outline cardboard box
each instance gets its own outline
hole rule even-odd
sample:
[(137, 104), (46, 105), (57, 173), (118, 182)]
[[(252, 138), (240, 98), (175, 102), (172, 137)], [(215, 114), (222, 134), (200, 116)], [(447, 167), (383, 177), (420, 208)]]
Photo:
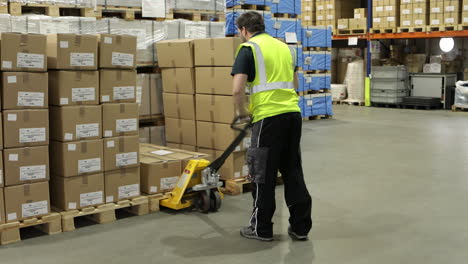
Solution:
[(463, 3), (462, 12), (468, 11), (468, 0), (463, 0)]
[(457, 13), (461, 11), (460, 6), (460, 2), (459, 0), (455, 1), (451, 0), (452, 1), (444, 1), (444, 13)]
[(140, 171), (139, 167), (135, 167), (105, 172), (104, 174), (105, 184), (105, 191), (106, 203), (115, 202), (122, 200), (129, 199), (136, 197), (140, 195)]
[(413, 14), (415, 15), (426, 14), (428, 13), (429, 3), (428, 5), (425, 1), (424, 3), (414, 3), (413, 6)]
[(191, 145), (196, 146), (197, 144), (196, 128), (196, 124), (194, 120), (187, 120), (171, 118), (165, 118), (166, 138), (167, 142), (184, 144), (187, 145)]
[(456, 25), (460, 23), (460, 13), (456, 12), (454, 13), (444, 13), (444, 24), (447, 25)]
[(373, 17), (373, 21), (372, 26), (374, 28), (382, 28), (383, 26), (383, 22), (381, 22), (385, 20), (386, 19), (379, 17)]
[(400, 25), (399, 22), (399, 16), (395, 17), (395, 16), (391, 17), (386, 17), (386, 27), (396, 27)]
[(403, 15), (412, 15), (413, 13), (413, 5), (411, 4), (402, 4), (400, 7), (400, 12), (401, 10), (400, 14)]
[(232, 96), (208, 95), (196, 94), (196, 121), (205, 121), (231, 124), (235, 116), (235, 108)]
[(462, 14), (462, 24), (468, 24), (468, 11), (463, 11)]
[(0, 224), (1, 224), (5, 223), (6, 219), (5, 215), (5, 211), (4, 194), (4, 188), (0, 188)]
[(242, 43), (240, 38), (231, 38), (225, 37), (227, 38), (196, 39), (194, 40), (195, 60), (195, 66), (233, 66), (235, 58), (235, 54), (240, 44)]
[(350, 25), (349, 26), (350, 29), (362, 29), (366, 30), (367, 26), (367, 18), (363, 18), (359, 19), (350, 19), (349, 22)]
[(137, 74), (136, 96), (136, 101), (139, 105), (139, 115), (142, 116), (147, 116), (151, 115), (151, 109), (150, 83), (150, 79), (149, 74)]
[(100, 34), (99, 43), (99, 68), (110, 68), (131, 69), (135, 68), (136, 64), (137, 40), (137, 36), (126, 35)]
[(158, 56), (158, 63), (159, 67), (164, 68), (194, 67), (194, 52), (193, 48), (194, 44), (192, 39), (180, 39), (178, 40), (169, 40), (161, 41), (154, 44), (156, 48)]
[(79, 105), (95, 105), (99, 104), (99, 71), (49, 71), (49, 86), (50, 104), (58, 106)]
[(30, 146), (47, 145), (49, 142), (49, 128), (48, 109), (34, 109), (32, 110), (9, 110), (3, 111), (3, 121), (4, 119), (3, 129), (5, 148), (25, 147)]
[(103, 109), (103, 137), (127, 136), (134, 135), (138, 135), (139, 118), (138, 109), (138, 103), (123, 103), (121, 104), (106, 104), (102, 105)]
[(136, 103), (136, 94), (137, 72), (130, 70), (100, 70), (100, 103)]
[(228, 95), (232, 95), (232, 79), (233, 79), (231, 75), (232, 67), (195, 67), (196, 93), (199, 94), (205, 94)]
[(178, 181), (181, 174), (182, 168), (181, 161), (176, 159), (170, 160), (162, 160), (152, 155), (147, 154), (140, 156), (141, 169), (140, 167), (141, 173), (140, 171), (141, 190), (143, 193), (150, 194), (162, 193), (170, 191), (174, 188)]
[(400, 26), (403, 27), (412, 27), (414, 26), (413, 21), (413, 15), (401, 15), (400, 18)]
[(3, 71), (28, 71), (43, 72), (47, 71), (46, 35), (32, 34), (10, 33), (3, 32), (5, 33), (1, 33), (1, 58), (2, 62), (1, 69)]
[(338, 19), (337, 28), (340, 29), (348, 29), (349, 27), (349, 19)]
[(55, 141), (51, 141), (50, 148), (51, 154), (50, 158), (51, 166), (51, 174), (56, 176), (69, 177), (86, 174), (92, 174), (102, 172), (104, 167), (103, 164), (103, 139), (96, 139), (94, 140), (88, 140), (66, 143)]
[(138, 155), (139, 147), (139, 135), (118, 137), (104, 139), (104, 170), (108, 171), (126, 168), (138, 167), (139, 165)]
[(67, 211), (68, 210), (72, 210), (84, 208), (92, 206), (97, 206), (104, 203), (104, 193), (105, 189), (104, 182), (104, 177), (103, 173), (97, 173), (93, 174), (71, 177), (66, 177), (52, 176), (50, 183), (52, 204), (57, 208)]
[(162, 69), (161, 74), (162, 72), (163, 92), (172, 93), (193, 94), (195, 93), (195, 89), (194, 68), (172, 68), (170, 69)]
[(389, 5), (385, 6), (385, 16), (390, 17), (392, 17), (400, 15), (400, 9), (399, 11), (400, 6), (398, 5)]
[(164, 109), (164, 114), (166, 117), (182, 119), (191, 120), (195, 120), (195, 96), (190, 94), (181, 94), (167, 93), (163, 93)]
[(437, 2), (431, 1), (430, 4), (430, 13), (433, 14), (440, 14), (444, 13), (444, 2), (442, 1)]
[(433, 26), (439, 26), (443, 25), (444, 21), (444, 14), (442, 13), (438, 14), (430, 14), (430, 19), (429, 24)]
[(32, 147), (9, 149), (4, 150), (4, 160), (5, 184), (6, 186), (45, 181), (49, 181), (49, 151), (48, 146), (39, 146), (37, 147)]
[(48, 108), (48, 73), (17, 72), (2, 72), (2, 91), (3, 109), (33, 109)]
[(410, 0), (401, 0), (401, 4), (411, 4), (415, 2), (416, 1)]
[(48, 59), (47, 61), (49, 69), (80, 70), (96, 70), (98, 59), (97, 55), (98, 47), (98, 37), (95, 35), (62, 34), (49, 34), (47, 37), (47, 53)]
[(183, 150), (190, 151), (194, 152), (197, 151), (197, 147), (195, 146), (181, 144), (175, 143), (169, 143), (165, 144), (170, 148)]
[(429, 14), (420, 14), (418, 15), (413, 15), (413, 21), (414, 27), (422, 27), (426, 25), (428, 25), (429, 18)]
[(90, 139), (97, 139), (102, 138), (101, 129), (102, 131), (102, 109), (100, 105), (90, 106), (80, 106), (60, 107), (52, 106), (50, 109), (50, 139), (64, 142)]
[(237, 135), (239, 133), (231, 129), (229, 124), (211, 123), (209, 122), (197, 121), (197, 142), (199, 147), (204, 148), (220, 150), (225, 150), (234, 139)]
[(328, 10), (326, 13), (326, 20), (334, 20), (338, 17), (335, 16), (335, 12), (332, 10)]
[(386, 13), (385, 12), (385, 7), (383, 6), (374, 6), (373, 9), (373, 18), (384, 17)]
[[(219, 170), (220, 178), (225, 180), (236, 179), (243, 177), (248, 176), (249, 172), (248, 167), (246, 161), (246, 154), (245, 150), (240, 152), (234, 152), (228, 157), (223, 165)], [(199, 148), (198, 151), (210, 155), (209, 161), (213, 161), (222, 155), (223, 151), (208, 149)]]
[(150, 142), (148, 143), (159, 145), (166, 145), (165, 130), (165, 126), (151, 126), (150, 128), (149, 126), (150, 134)]
[(42, 216), (50, 213), (49, 182), (39, 182), (37, 183), (26, 184), (6, 187), (4, 189), (5, 206), (6, 222), (13, 222), (25, 219)]
[(355, 9), (354, 10), (354, 18), (357, 19), (363, 19), (367, 17), (367, 8), (357, 8)]
[(150, 128), (148, 127), (140, 127), (139, 130), (139, 142), (142, 143), (150, 143)]

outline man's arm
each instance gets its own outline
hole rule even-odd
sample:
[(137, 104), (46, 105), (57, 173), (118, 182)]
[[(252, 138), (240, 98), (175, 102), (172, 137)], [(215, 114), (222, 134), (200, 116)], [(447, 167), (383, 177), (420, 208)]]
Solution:
[(298, 90), (299, 86), (298, 75), (296, 70), (294, 73), (294, 86), (296, 91)]
[(246, 116), (250, 115), (246, 105), (247, 100), (246, 99), (245, 89), (247, 81), (248, 75), (246, 74), (235, 74), (233, 78), (233, 96), (236, 113), (241, 116)]

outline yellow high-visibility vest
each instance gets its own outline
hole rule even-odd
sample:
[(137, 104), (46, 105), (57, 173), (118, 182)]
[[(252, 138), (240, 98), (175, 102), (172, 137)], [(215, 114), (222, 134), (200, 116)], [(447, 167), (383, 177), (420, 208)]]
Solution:
[(300, 107), (298, 105), (299, 98), (295, 90), (294, 79), (296, 60), (295, 50), (284, 43), (272, 37), (265, 33), (263, 33), (253, 37), (247, 42), (240, 45), (237, 51), (237, 54), (243, 46), (251, 47), (254, 56), (256, 72), (255, 79), (248, 83), (250, 91), (250, 111), (253, 116), (253, 122), (257, 122), (266, 118), (290, 112), (301, 112)]

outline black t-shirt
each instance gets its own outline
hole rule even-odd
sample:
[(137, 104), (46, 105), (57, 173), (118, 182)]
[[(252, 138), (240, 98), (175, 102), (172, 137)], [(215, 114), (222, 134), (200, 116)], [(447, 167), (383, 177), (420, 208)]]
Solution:
[(240, 49), (240, 50), (233, 65), (231, 75), (233, 76), (236, 74), (244, 74), (248, 75), (248, 82), (250, 82), (254, 81), (256, 75), (255, 62), (252, 50), (250, 47), (245, 47), (245, 46)]

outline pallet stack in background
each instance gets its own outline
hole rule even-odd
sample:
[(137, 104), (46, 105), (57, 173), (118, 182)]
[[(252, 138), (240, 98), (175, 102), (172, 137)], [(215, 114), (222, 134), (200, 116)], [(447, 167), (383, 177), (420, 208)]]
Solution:
[[(4, 171), (5, 185), (4, 193), (0, 191), (5, 200), (5, 215), (2, 215), (0, 222), (13, 222), (35, 217), (39, 217), (50, 213), (49, 179), (49, 116), (48, 105), (47, 42), (46, 35), (29, 35), (13, 33), (2, 33), (1, 37), (2, 41), (1, 50), (2, 63), (1, 67), (3, 87), (2, 91), (3, 127), (3, 136), (4, 148), (3, 155)], [(0, 204), (3, 206), (3, 200)]]
[[(235, 115), (232, 94), (232, 80), (230, 73), (234, 59), (234, 55), (240, 42), (239, 38), (218, 38), (214, 39), (180, 40), (159, 42), (157, 46), (163, 81), (166, 128), (167, 146), (181, 149), (209, 154), (212, 159), (218, 157), (229, 145), (238, 133), (229, 127)], [(228, 159), (220, 172), (223, 179), (241, 178), (247, 174), (245, 163), (245, 150), (251, 141), (247, 138)]]
[(317, 0), (303, 0), (301, 4), (301, 10), (302, 8), (301, 14), (301, 18), (302, 26), (312, 26), (316, 25), (316, 9), (315, 1)]
[(344, 18), (348, 18), (353, 17), (354, 13), (354, 9), (360, 7), (360, 1), (356, 0), (343, 1), (337, 0), (316, 0), (316, 25), (320, 26), (324, 26), (331, 27), (335, 33), (336, 32), (337, 24), (338, 19)]
[(338, 19), (337, 22), (337, 26), (336, 35), (364, 34), (367, 33), (367, 9), (365, 8), (357, 8), (355, 9), (354, 10), (354, 14), (353, 18), (346, 18)]
[(373, 33), (396, 33), (396, 29), (400, 23), (400, 0), (373, 0)]

